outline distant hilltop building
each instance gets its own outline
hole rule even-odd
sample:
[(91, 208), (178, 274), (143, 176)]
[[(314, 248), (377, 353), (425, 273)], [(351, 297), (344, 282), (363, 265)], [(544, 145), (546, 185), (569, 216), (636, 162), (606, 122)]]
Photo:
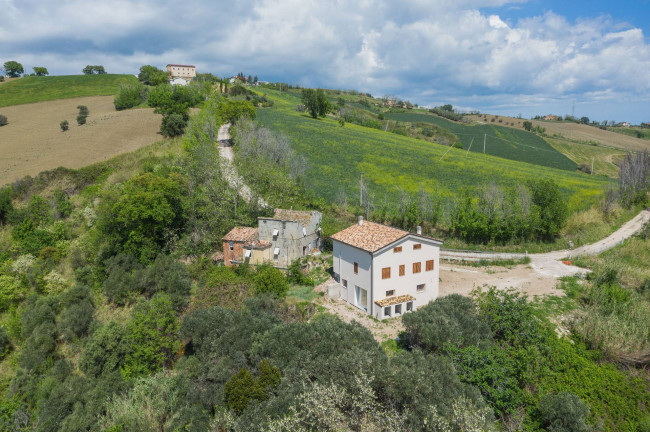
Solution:
[(196, 76), (196, 67), (193, 65), (169, 64), (166, 67), (167, 72), (172, 79), (177, 77), (191, 79)]
[(546, 121), (557, 121), (562, 119), (560, 117), (555, 115), (550, 114), (545, 116), (541, 118)]

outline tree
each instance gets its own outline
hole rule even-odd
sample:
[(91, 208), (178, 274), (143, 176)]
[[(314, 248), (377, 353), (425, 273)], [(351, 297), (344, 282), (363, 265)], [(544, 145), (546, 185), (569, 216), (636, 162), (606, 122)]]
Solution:
[(525, 120), (527, 121), (523, 121), (523, 126), (526, 131), (531, 131), (533, 126), (532, 122)]
[(34, 66), (33, 69), (36, 76), (44, 76), (49, 75), (47, 68), (43, 67), (38, 67)]
[(63, 132), (67, 131), (69, 128), (69, 124), (68, 120), (64, 120), (60, 122), (60, 127)]
[(8, 61), (4, 63), (4, 68), (6, 73), (8, 77), (14, 78), (19, 76), (24, 73), (24, 70), (23, 65), (15, 61)]
[(265, 397), (265, 393), (263, 388), (247, 369), (243, 368), (226, 382), (224, 390), (224, 398), (227, 406), (240, 416), (251, 401), (262, 401)]
[(323, 117), (331, 110), (331, 106), (324, 91), (321, 89), (316, 90), (312, 89), (302, 89), (302, 101), (312, 117), (315, 119), (319, 116)]
[(166, 137), (174, 137), (178, 136), (183, 135), (188, 122), (184, 119), (182, 114), (172, 113), (163, 116), (161, 125), (160, 130), (161, 134)]
[(528, 185), (531, 195), (532, 202), (538, 207), (540, 219), (538, 231), (539, 236), (543, 238), (551, 239), (557, 236), (566, 223), (569, 213), (566, 201), (563, 197), (558, 186), (553, 180), (546, 179), (544, 180), (537, 180), (529, 181)]
[(589, 118), (590, 117), (584, 116), (580, 118), (580, 123), (585, 124), (589, 124), (590, 120)]
[(178, 326), (171, 300), (167, 294), (157, 294), (148, 302), (142, 301), (135, 306), (126, 327), (126, 339), (128, 346), (128, 351), (123, 369), (123, 373), (125, 377), (135, 378), (149, 375), (164, 367), (170, 367), (173, 361), (181, 347), (180, 341), (177, 340)]
[(106, 73), (104, 67), (100, 65), (87, 65), (87, 66), (83, 68), (82, 72), (87, 75), (94, 74), (104, 74)]
[(282, 298), (285, 296), (288, 289), (288, 283), (286, 278), (282, 272), (276, 268), (269, 265), (265, 265), (260, 267), (254, 279), (257, 292), (261, 294), (270, 294), (277, 298)]
[(100, 229), (106, 234), (114, 237), (125, 253), (131, 254), (143, 263), (147, 263), (153, 260), (169, 241), (177, 237), (180, 233), (186, 221), (184, 197), (186, 190), (185, 182), (180, 175), (173, 173), (167, 177), (163, 177), (149, 173), (145, 173), (133, 178), (124, 184), (119, 198), (101, 213), (98, 222)]
[(154, 86), (168, 82), (168, 77), (167, 72), (160, 69), (154, 66), (150, 65), (145, 65), (140, 67), (140, 71), (138, 75), (138, 79), (142, 82), (147, 85)]
[(234, 123), (241, 118), (244, 117), (254, 120), (256, 116), (256, 112), (255, 108), (251, 102), (243, 100), (241, 101), (238, 100), (224, 99), (217, 104), (216, 113), (217, 117), (224, 123)]
[(0, 190), (0, 225), (6, 224), (10, 216), (13, 212), (13, 207), (11, 195), (11, 188), (6, 187), (1, 189)]

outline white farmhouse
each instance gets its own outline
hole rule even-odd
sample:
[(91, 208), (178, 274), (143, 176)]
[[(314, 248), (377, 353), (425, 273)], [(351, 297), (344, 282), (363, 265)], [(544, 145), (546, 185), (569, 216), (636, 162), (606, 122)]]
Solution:
[(380, 224), (366, 221), (361, 216), (358, 223), (331, 236), (333, 243), (333, 273), (340, 286), (340, 297), (355, 306), (367, 312), (379, 320), (411, 312), (437, 298), (439, 291), (439, 262), (441, 241), (421, 235), (419, 226), (417, 234)]

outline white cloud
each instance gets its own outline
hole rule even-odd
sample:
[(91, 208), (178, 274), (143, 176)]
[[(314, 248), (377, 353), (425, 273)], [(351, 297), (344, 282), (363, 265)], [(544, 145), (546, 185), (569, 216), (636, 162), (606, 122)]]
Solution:
[(23, 62), (25, 66), (46, 65), (52, 73), (78, 73), (85, 64), (104, 64), (109, 71), (135, 73), (140, 65), (150, 63), (162, 66), (169, 62), (194, 63), (202, 70), (219, 74), (252, 73), (264, 78), (308, 85), (353, 88), (378, 94), (396, 94), (424, 104), (436, 102), (432, 99), (456, 100), (467, 106), (477, 106), (481, 99), (490, 104), (490, 98), (515, 101), (556, 100), (575, 97), (594, 98), (594, 94), (607, 95), (613, 100), (624, 95), (648, 102), (650, 98), (650, 48), (641, 30), (616, 23), (611, 17), (601, 16), (572, 22), (552, 12), (511, 22), (505, 21), (497, 14), (484, 15), (479, 8), (509, 5), (525, 8), (525, 0), (417, 0), (399, 3), (388, 1), (251, 0), (232, 2), (205, 3), (197, 0), (175, 1), (100, 0), (91, 2), (77, 0), (39, 1), (0, 0), (0, 38), (3, 42), (3, 56)]

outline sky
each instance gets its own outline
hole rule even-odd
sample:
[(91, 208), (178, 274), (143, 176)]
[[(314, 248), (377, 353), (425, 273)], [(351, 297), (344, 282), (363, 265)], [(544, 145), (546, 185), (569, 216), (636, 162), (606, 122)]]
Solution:
[(268, 81), (338, 89), (353, 89), (377, 96), (393, 96), (428, 107), (450, 103), (459, 110), (528, 117), (547, 114), (586, 116), (593, 120), (626, 121), (636, 124), (650, 120), (650, 0), (607, 1), (603, 0), (400, 0), (240, 0), (236, 1), (160, 0), (0, 0), (0, 63), (16, 59), (30, 73), (33, 66), (46, 66), (51, 75), (79, 74), (85, 65), (103, 65), (109, 73), (138, 73), (139, 67), (148, 63), (164, 69), (167, 63), (194, 64), (199, 72), (211, 72), (220, 77), (243, 73)]

